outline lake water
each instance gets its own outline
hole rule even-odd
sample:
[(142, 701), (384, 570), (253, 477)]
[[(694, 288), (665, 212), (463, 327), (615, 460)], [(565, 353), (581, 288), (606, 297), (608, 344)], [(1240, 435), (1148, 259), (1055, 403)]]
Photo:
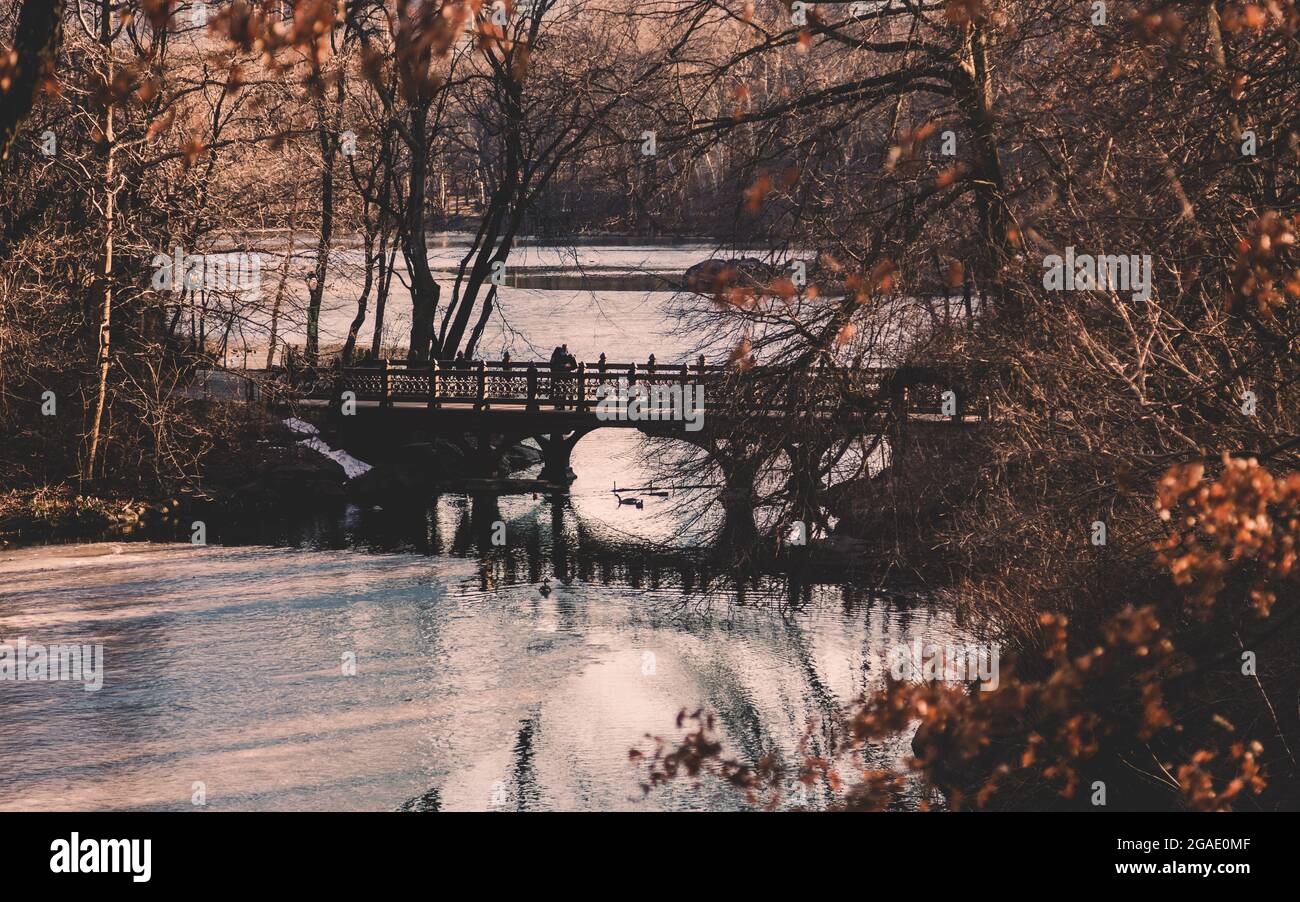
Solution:
[[(720, 786), (681, 783), (643, 797), (629, 748), (649, 748), (643, 733), (675, 736), (674, 717), (681, 707), (713, 710), (732, 753), (754, 760), (768, 752), (791, 756), (809, 718), (822, 719), (882, 678), (881, 651), (892, 644), (955, 634), (943, 615), (923, 604), (872, 599), (841, 587), (811, 586), (793, 600), (778, 580), (764, 580), (740, 593), (724, 578), (705, 588), (674, 574), (606, 564), (541, 585), (555, 561), (551, 549), (542, 550), (536, 571), (449, 553), (381, 552), (362, 543), (342, 548), (109, 543), (0, 552), (0, 621), (6, 641), (103, 644), (106, 675), (98, 692), (73, 682), (0, 682), (0, 809), (189, 809), (198, 783), (210, 809), (394, 809), (402, 806), (446, 810), (735, 808), (743, 801)], [(874, 750), (876, 764), (897, 765), (909, 750), (903, 740)], [(355, 676), (343, 675), (344, 655), (356, 660)]]
[[(808, 722), (828, 722), (842, 705), (882, 682), (888, 649), (918, 639), (936, 644), (964, 637), (946, 611), (923, 600), (875, 595), (859, 585), (821, 584), (772, 576), (743, 580), (680, 547), (680, 498), (648, 498), (644, 511), (618, 506), (609, 488), (654, 480), (631, 431), (603, 429), (581, 441), (573, 455), (578, 481), (567, 501), (508, 496), (496, 503), (450, 495), (402, 511), (343, 507), (337, 511), (251, 525), (210, 524), (209, 545), (113, 542), (0, 550), (0, 640), (52, 644), (103, 644), (105, 675), (98, 692), (74, 682), (0, 682), (0, 809), (193, 809), (199, 791), (209, 809), (636, 810), (743, 808), (740, 796), (713, 783), (679, 783), (644, 796), (628, 749), (649, 747), (646, 732), (675, 737), (674, 715), (682, 708), (714, 711), (729, 753), (751, 761), (772, 752), (791, 762)], [(512, 288), (501, 297), (507, 321), (543, 351), (564, 339), (578, 357), (643, 360), (651, 350), (665, 363), (695, 350), (665, 315), (674, 302), (670, 292)], [(679, 272), (710, 253), (707, 247), (663, 248), (585, 246), (583, 266)], [(342, 288), (331, 293), (322, 326), (327, 342), (346, 328), (352, 301)], [(908, 736), (871, 750), (874, 766), (902, 767)], [(484, 539), (483, 522), (505, 521), (509, 546), (497, 549)], [(824, 787), (802, 798), (810, 807), (825, 804)]]
[[(666, 328), (665, 314), (678, 306), (671, 286), (681, 282), (688, 267), (715, 256), (761, 255), (761, 251), (723, 248), (703, 241), (604, 239), (579, 240), (566, 246), (523, 239), (509, 255), (505, 285), (498, 289), (497, 311), (480, 344), (479, 354), (495, 360), (507, 349), (515, 360), (548, 359), (554, 346), (566, 342), (574, 356), (594, 362), (603, 351), (612, 362), (643, 361), (653, 352), (659, 362), (673, 362), (687, 345)], [(228, 365), (259, 367), (265, 362), (270, 313), (288, 240), (281, 236), (263, 239), (245, 238), (241, 245), (260, 248), (262, 286), (234, 326), (228, 345)], [(318, 332), (322, 348), (340, 347), (346, 337), (363, 283), (363, 250), (346, 243), (331, 252), (329, 284), (323, 298)], [(277, 332), (280, 340), (302, 347), (306, 337), (306, 278), (315, 266), (310, 235), (296, 239)], [(401, 282), (410, 282), (399, 252), (392, 291), (386, 308), (381, 346), (385, 355), (399, 356), (406, 345), (410, 324), (409, 302)], [(451, 297), (456, 271), (472, 236), (461, 233), (430, 235), (430, 264), (442, 289), (440, 315)], [(372, 293), (368, 318), (358, 336), (358, 347), (370, 348), (374, 333), (374, 298)], [(209, 319), (208, 334), (221, 335), (225, 316), (218, 312)], [(601, 287), (586, 291), (583, 281)]]

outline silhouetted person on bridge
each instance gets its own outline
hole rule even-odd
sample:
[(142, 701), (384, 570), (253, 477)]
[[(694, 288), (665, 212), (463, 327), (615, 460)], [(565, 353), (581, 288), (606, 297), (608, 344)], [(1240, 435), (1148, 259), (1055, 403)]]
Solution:
[(565, 352), (561, 346), (555, 346), (549, 361), (550, 375), (550, 395), (555, 409), (562, 409), (562, 390), (563, 374), (565, 366)]
[(549, 362), (551, 374), (551, 396), (555, 409), (564, 409), (564, 404), (568, 391), (570, 380), (569, 374), (577, 368), (577, 363), (574, 357), (570, 354), (566, 343), (554, 349)]

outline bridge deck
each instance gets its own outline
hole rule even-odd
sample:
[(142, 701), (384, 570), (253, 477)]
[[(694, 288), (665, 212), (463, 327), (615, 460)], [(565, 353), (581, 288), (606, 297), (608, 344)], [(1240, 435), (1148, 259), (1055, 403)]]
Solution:
[[(473, 403), (442, 404), (432, 408), (423, 401), (383, 401), (373, 399), (355, 401), (357, 411), (384, 411), (398, 415), (427, 417), (432, 415), (452, 427), (462, 420), (466, 426), (479, 423), (507, 425), (517, 422), (520, 426), (544, 421), (566, 431), (578, 426), (593, 426), (644, 429), (675, 424), (682, 429), (682, 421), (666, 416), (656, 418), (646, 415), (637, 419), (604, 417), (595, 409), (579, 411), (572, 408), (559, 409), (549, 406), (533, 409), (518, 405), (508, 405), (481, 407)], [(909, 410), (906, 415), (908, 424), (920, 426), (973, 425), (984, 421), (976, 415), (947, 416), (941, 413)], [(330, 407), (334, 402), (321, 398), (306, 398), (299, 402), (304, 407), (322, 409)], [(746, 414), (748, 418), (760, 417), (779, 420), (784, 412), (774, 409)], [(708, 414), (714, 418), (728, 419), (729, 412), (716, 409)], [(884, 424), (884, 414), (866, 417)]]
[(689, 419), (696, 413), (723, 419), (739, 416), (780, 418), (793, 413), (882, 420), (889, 415), (915, 423), (961, 424), (981, 421), (958, 396), (956, 412), (945, 414), (941, 386), (916, 386), (893, 393), (888, 387), (894, 371), (880, 368), (820, 368), (798, 380), (785, 369), (755, 367), (745, 370), (719, 366), (665, 366), (626, 364), (578, 364), (575, 369), (562, 371), (538, 362), (404, 363), (382, 362), (376, 366), (347, 368), (321, 374), (306, 392), (307, 403), (327, 405), (346, 399), (361, 407), (437, 412), (440, 419), (480, 418), (490, 412), (494, 418), (515, 415), (565, 422), (637, 428), (648, 422)]

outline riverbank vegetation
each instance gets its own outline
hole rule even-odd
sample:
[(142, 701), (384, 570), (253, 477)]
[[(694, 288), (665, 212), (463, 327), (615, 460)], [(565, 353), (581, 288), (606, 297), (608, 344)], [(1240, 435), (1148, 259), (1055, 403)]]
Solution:
[[(842, 190), (872, 209), (865, 242), (836, 254), (837, 218), (805, 221), (798, 240), (822, 248), (823, 273), (851, 288), (839, 301), (723, 288), (718, 301), (744, 359), (791, 361), (792, 383), (822, 360), (903, 362), (914, 390), (947, 388), (989, 412), (989, 421), (954, 446), (894, 460), (915, 469), (870, 479), (877, 513), (861, 535), (897, 549), (952, 590), (954, 601), (1014, 655), (1017, 676), (992, 693), (900, 684), (860, 703), (821, 743), (845, 751), (920, 721), (915, 766), (952, 806), (1096, 805), (1090, 775), (1111, 788), (1111, 806), (1293, 807), (1297, 804), (1294, 550), (1298, 526), (1293, 505), (1297, 440), (1297, 160), (1295, 8), (1214, 3), (1106, 4), (1104, 26), (1079, 5), (948, 3), (943, 18), (897, 13), (916, 28), (907, 40), (866, 42), (885, 86), (862, 86), (861, 103), (913, 111), (912, 124), (876, 144), (878, 192)], [(845, 437), (825, 428), (824, 452), (776, 460), (768, 501), (793, 521), (844, 502), (833, 484)], [(1075, 250), (1151, 257), (1155, 274), (1149, 297), (1137, 285), (1097, 283), (1076, 293), (1048, 290), (1046, 261)], [(781, 785), (776, 769), (726, 759), (701, 716), (683, 744), (659, 746), (651, 781), (708, 766), (752, 792)], [(814, 756), (780, 776), (838, 788), (836, 804), (881, 807), (894, 799), (892, 775), (856, 771), (847, 763)], [(899, 281), (948, 295), (973, 278), (980, 303), (976, 317), (955, 316), (947, 303), (925, 329), (882, 329)], [(827, 100), (827, 107), (773, 103), (753, 115), (791, 148), (813, 139), (846, 104)], [(790, 416), (768, 447), (819, 429), (819, 421)], [(949, 160), (935, 147), (950, 128), (966, 151)], [(773, 183), (760, 181), (764, 204), (786, 200)], [(1276, 157), (1264, 158), (1254, 142), (1266, 132)], [(938, 66), (922, 76), (906, 67), (908, 59)], [(818, 19), (802, 34), (813, 43), (826, 27)], [(948, 53), (959, 74), (937, 65)]]
[[(215, 3), (202, 23), (190, 3), (60, 3), (62, 34), (38, 15), (49, 4), (0, 3), (0, 117), (6, 159), (0, 172), (0, 466), (6, 489), (162, 493), (201, 484), (220, 435), (210, 406), (177, 391), (264, 320), (266, 365), (284, 363), (284, 322), (302, 326), (306, 363), (329, 362), (318, 332), (323, 293), (340, 266), (328, 251), (348, 235), (363, 246), (356, 316), (338, 359), (379, 353), (385, 313), (402, 306), (411, 359), (473, 357), (497, 306), (493, 274), (527, 233), (703, 234), (765, 250), (774, 278), (744, 279), (723, 265), (681, 316), (709, 359), (774, 368), (787, 416), (743, 421), (713, 443), (746, 477), (758, 541), (778, 540), (797, 526), (920, 573), (1015, 661), (999, 692), (896, 684), (827, 726), (818, 748), (846, 750), (919, 722), (916, 767), (949, 806), (1093, 805), (1095, 781), (1109, 785), (1110, 805), (1293, 808), (1300, 804), (1295, 558), (1300, 444), (1300, 103), (1300, 10), (1292, 0), (800, 3), (747, 0)], [(685, 743), (651, 752), (651, 781), (710, 768), (764, 798), (795, 771), (851, 808), (890, 805), (892, 779), (817, 755), (802, 763), (732, 761), (714, 741), (704, 712)], [(303, 291), (284, 290), (289, 268), (265, 272), (256, 298), (223, 284), (156, 288), (155, 254), (222, 252), (259, 233), (269, 250), (304, 242), (315, 264)], [(980, 421), (941, 441), (911, 436), (899, 399), (943, 394)], [(846, 411), (877, 410), (893, 431), (854, 432), (847, 417), (808, 417), (808, 387), (826, 370), (848, 374), (834, 391)], [(467, 228), (473, 244), (452, 274), (429, 270), (429, 232)], [(1107, 257), (1108, 271), (1058, 281), (1051, 260)], [(665, 460), (686, 483), (700, 483), (707, 456), (674, 451)]]

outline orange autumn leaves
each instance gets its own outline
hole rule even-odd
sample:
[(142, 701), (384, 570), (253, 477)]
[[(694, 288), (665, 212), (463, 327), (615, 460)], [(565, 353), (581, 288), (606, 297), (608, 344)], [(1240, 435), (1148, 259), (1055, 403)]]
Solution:
[[(13, 87), (14, 79), (18, 78), (19, 70), (17, 49), (0, 44), (0, 94), (7, 94)], [(50, 96), (55, 97), (59, 96), (62, 91), (59, 81), (55, 76), (55, 67), (52, 62), (47, 60), (44, 65), (44, 70), (40, 79), (40, 89)]]
[[(934, 136), (940, 126), (936, 120), (930, 120), (914, 128), (903, 130), (888, 151), (884, 166), (886, 172), (905, 177), (914, 177), (926, 170), (926, 162), (922, 157), (922, 150), (926, 142)], [(969, 168), (966, 163), (957, 161), (939, 171), (935, 176), (934, 189), (941, 190), (951, 187), (967, 175)]]
[[(798, 297), (808, 302), (817, 299), (823, 292), (816, 283), (797, 284), (792, 274), (775, 276), (747, 270), (733, 264), (726, 264), (704, 274), (693, 275), (689, 283), (690, 290), (703, 294), (711, 294), (714, 304), (722, 309), (759, 314), (767, 312), (762, 302), (769, 299), (789, 308)], [(900, 272), (896, 263), (889, 259), (880, 260), (867, 269), (845, 273), (846, 267), (829, 253), (820, 257), (821, 273), (841, 285), (847, 309), (868, 304), (873, 298), (888, 294), (895, 289)], [(857, 326), (850, 320), (839, 323), (828, 343), (836, 348), (849, 343), (857, 333)], [(733, 351), (730, 362), (742, 367), (753, 366), (754, 360), (747, 340)], [(961, 271), (961, 264), (954, 263), (957, 272)]]
[[(337, 28), (340, 5), (330, 0), (301, 0), (294, 5), (293, 21), (286, 26), (278, 17), (278, 4), (245, 0), (235, 0), (214, 19), (211, 29), (245, 52), (265, 52), (265, 64), (273, 69), (278, 65), (273, 55), (279, 50), (293, 48), (305, 52), (315, 65), (323, 63), (329, 51), (329, 35)], [(407, 37), (410, 44), (433, 58), (445, 56), (468, 27), (468, 23), (482, 12), (484, 0), (449, 0), (420, 4), (407, 0), (396, 0), (396, 20), (408, 29)], [(477, 30), (493, 33), (501, 28), (485, 18)], [(157, 4), (167, 7), (162, 0), (153, 0)], [(511, 7), (506, 3), (507, 15)]]
[(19, 67), (19, 56), (17, 50), (0, 45), (0, 95), (9, 92), (18, 73)]
[[(1068, 620), (1061, 614), (1043, 614), (1039, 622), (1052, 670), (1039, 680), (1027, 680), (1008, 673), (994, 692), (970, 692), (953, 685), (893, 683), (861, 704), (849, 721), (852, 738), (859, 744), (893, 735), (918, 722), (912, 766), (945, 792), (951, 808), (984, 807), (1010, 785), (1022, 785), (1027, 778), (1038, 777), (1065, 798), (1075, 798), (1105, 740), (1148, 743), (1161, 734), (1180, 728), (1166, 704), (1164, 683), (1175, 651), (1173, 628), (1151, 605), (1125, 608), (1104, 625), (1100, 643), (1080, 654), (1070, 652)], [(1181, 802), (1195, 810), (1223, 810), (1244, 793), (1259, 793), (1266, 787), (1257, 759), (1263, 748), (1256, 742), (1237, 741), (1225, 752), (1202, 748), (1176, 769)], [(1017, 754), (990, 755), (998, 745)]]
[[(1258, 795), (1267, 786), (1257, 758), (1263, 750), (1259, 742), (1232, 743), (1226, 755), (1220, 756), (1207, 750), (1200, 750), (1194, 754), (1191, 761), (1177, 768), (1177, 780), (1181, 795), (1190, 809), (1198, 811), (1228, 811), (1237, 798), (1248, 793)], [(1221, 789), (1216, 789), (1210, 765), (1221, 756), (1235, 773)]]
[[(788, 277), (780, 277), (765, 285), (738, 279), (735, 270), (722, 270), (714, 287), (713, 296), (716, 305), (747, 311), (757, 310), (763, 297), (773, 297), (787, 303), (800, 294), (809, 299), (817, 297), (820, 289), (814, 284), (802, 290)], [(910, 176), (926, 166), (921, 159), (923, 147), (937, 132), (939, 124), (932, 120), (901, 132), (896, 143), (889, 150), (884, 165), (887, 172)], [(891, 259), (876, 261), (869, 269), (842, 276), (846, 296), (859, 305), (864, 305), (874, 296), (889, 293), (895, 286), (900, 269)], [(762, 170), (743, 191), (744, 209), (756, 216), (772, 196), (788, 190), (798, 182), (799, 170), (789, 166), (777, 179), (768, 170)], [(957, 184), (970, 171), (966, 163), (956, 162), (936, 173), (933, 190), (942, 190)], [(838, 347), (849, 343), (857, 333), (857, 327), (851, 320), (839, 325), (830, 343)], [(954, 260), (944, 277), (949, 286), (962, 284), (965, 269)], [(732, 91), (732, 96), (743, 106), (750, 101), (749, 87), (742, 84)], [(843, 267), (835, 261), (824, 257), (822, 261), (831, 272), (841, 275)], [(752, 360), (752, 355), (738, 350), (737, 357), (742, 360)]]
[[(1104, 623), (1096, 642), (1073, 650), (1066, 616), (1045, 612), (1038, 620), (1048, 670), (1038, 679), (1022, 678), (1006, 665), (994, 691), (970, 691), (962, 684), (887, 680), (883, 689), (858, 698), (837, 727), (834, 758), (804, 755), (794, 779), (807, 783), (824, 779), (836, 798), (832, 807), (880, 811), (898, 800), (899, 776), (861, 767), (862, 755), (869, 745), (916, 728), (908, 766), (944, 794), (949, 808), (986, 807), (1005, 792), (1041, 782), (1066, 798), (1077, 798), (1102, 747), (1141, 744), (1154, 752), (1153, 740), (1185, 733), (1165, 699), (1170, 682), (1197, 668), (1195, 640), (1180, 649), (1182, 612), (1149, 605), (1125, 608)], [(1173, 467), (1156, 486), (1156, 507), (1170, 534), (1156, 546), (1157, 560), (1187, 592), (1193, 625), (1202, 621), (1224, 592), (1234, 569), (1251, 570), (1247, 610), (1265, 617), (1274, 602), (1272, 584), (1295, 577), (1300, 529), (1300, 472), (1274, 476), (1254, 460), (1225, 459), (1218, 479), (1207, 479), (1204, 464)], [(1159, 763), (1184, 808), (1220, 812), (1266, 789), (1261, 743), (1239, 735), (1227, 718), (1212, 710), (1206, 716), (1216, 729), (1180, 762)], [(700, 727), (670, 752), (662, 741), (649, 759), (649, 787), (682, 775), (716, 774), (753, 800), (776, 808), (786, 785), (782, 770), (766, 760), (753, 767), (725, 756), (711, 719), (698, 712), (690, 717)]]
[(1300, 472), (1276, 477), (1255, 460), (1223, 457), (1223, 473), (1216, 481), (1205, 480), (1205, 464), (1195, 463), (1171, 469), (1158, 485), (1157, 508), (1160, 518), (1170, 525), (1170, 533), (1157, 545), (1158, 561), (1167, 568), (1176, 585), (1186, 588), (1189, 610), (1199, 617), (1206, 617), (1236, 570), (1249, 568), (1253, 574), (1245, 589), (1249, 604), (1259, 616), (1267, 616), (1276, 600), (1275, 583), (1297, 577), (1297, 554), (1300, 547)]
[(1247, 228), (1247, 233), (1238, 241), (1236, 261), (1231, 273), (1231, 290), (1226, 301), (1229, 311), (1237, 311), (1244, 305), (1266, 321), (1275, 320), (1279, 310), (1288, 302), (1300, 301), (1300, 257), (1297, 253), (1297, 235), (1300, 231), (1300, 214), (1289, 218), (1269, 210)]
[(741, 371), (749, 370), (755, 366), (756, 360), (752, 350), (752, 342), (746, 335), (728, 355), (727, 365)]
[[(1218, 14), (1218, 23), (1221, 30), (1230, 37), (1248, 33), (1258, 33), (1273, 30), (1286, 37), (1293, 37), (1300, 29), (1300, 11), (1295, 0), (1269, 0), (1263, 3), (1235, 0), (1224, 4)], [(1131, 9), (1128, 14), (1129, 23), (1137, 39), (1148, 44), (1165, 44), (1181, 46), (1188, 40), (1189, 31), (1186, 19), (1175, 9), (1170, 9), (1168, 4), (1153, 3), (1142, 9)], [(1247, 77), (1241, 72), (1232, 79), (1232, 95), (1238, 100)]]
[(853, 273), (846, 277), (845, 286), (858, 304), (865, 304), (874, 296), (889, 293), (894, 287), (900, 271), (896, 263), (888, 258), (877, 262), (868, 272), (861, 274)]
[(1274, 28), (1289, 36), (1293, 36), (1300, 28), (1300, 11), (1295, 0), (1269, 0), (1265, 3), (1247, 2), (1231, 2), (1225, 5), (1220, 15), (1221, 26), (1226, 33), (1233, 34), (1244, 31), (1262, 31), (1270, 28)]
[[(235, 0), (216, 15), (208, 27), (213, 34), (223, 37), (232, 51), (259, 55), (262, 67), (275, 75), (305, 64), (308, 70), (302, 82), (314, 95), (321, 96), (340, 75), (336, 67), (327, 68), (333, 54), (332, 36), (340, 21), (342, 6), (330, 0), (303, 0), (294, 5), (292, 22), (285, 23), (280, 17), (279, 5), (265, 0)], [(511, 49), (505, 38), (505, 28), (492, 15), (484, 14), (484, 0), (444, 0), (418, 4), (408, 0), (396, 0), (395, 9), (394, 51), (390, 56), (367, 46), (362, 48), (360, 69), (364, 78), (377, 85), (384, 83), (389, 62), (395, 67), (401, 94), (411, 101), (438, 89), (443, 80), (431, 67), (450, 53), (453, 47), (471, 27), (477, 35), (476, 47), (484, 53), (494, 48)], [(174, 13), (172, 0), (149, 0), (144, 11), (155, 28), (164, 27)], [(205, 150), (200, 140), (191, 136), (181, 137), (181, 160), (189, 167)], [(528, 64), (527, 47), (516, 47), (510, 70), (521, 81)], [(245, 74), (232, 61), (226, 87), (227, 94), (237, 92), (247, 81)], [(171, 119), (150, 126), (150, 138), (170, 129)], [(272, 150), (282, 145), (287, 132), (271, 141)], [(508, 1), (503, 9), (509, 17), (512, 6)]]
[(330, 54), (330, 37), (335, 27), (336, 6), (328, 0), (309, 0), (295, 4), (292, 21), (286, 25), (268, 4), (255, 4), (242, 0), (235, 1), (220, 11), (208, 27), (215, 34), (223, 37), (240, 52), (261, 54), (263, 64), (274, 73), (284, 68), (276, 57), (279, 52), (290, 49), (299, 50), (316, 75)]
[(750, 214), (757, 214), (769, 196), (775, 190), (788, 191), (797, 184), (799, 177), (799, 171), (797, 167), (791, 166), (783, 170), (776, 179), (766, 170), (760, 171), (755, 179), (743, 192), (745, 208)]
[(945, 18), (951, 24), (957, 26), (977, 25), (982, 24), (989, 19), (990, 14), (989, 5), (986, 0), (948, 0), (944, 9)]
[[(1044, 615), (1040, 624), (1053, 670), (1040, 680), (1021, 679), (1005, 670), (999, 686), (991, 691), (971, 691), (957, 683), (907, 681), (887, 678), (883, 688), (858, 698), (834, 729), (834, 757), (804, 755), (794, 778), (803, 783), (825, 780), (836, 800), (831, 807), (853, 810), (881, 810), (896, 802), (902, 775), (861, 767), (862, 755), (873, 744), (914, 730), (913, 755), (905, 764), (942, 792), (950, 810), (987, 807), (1006, 787), (1039, 780), (1067, 799), (1076, 797), (1088, 766), (1106, 738), (1126, 722), (1105, 717), (1089, 687), (1111, 680), (1132, 693), (1131, 704), (1141, 711), (1137, 732), (1146, 739), (1173, 725), (1156, 678), (1150, 678), (1169, 650), (1161, 640), (1162, 626), (1149, 608), (1125, 611), (1110, 624), (1102, 645), (1077, 657), (1069, 654), (1067, 620), (1062, 615)], [(753, 768), (725, 756), (709, 721), (695, 720), (701, 726), (669, 753), (661, 739), (652, 755), (633, 754), (634, 760), (648, 760), (652, 769), (648, 788), (675, 777), (712, 773), (743, 789), (751, 802), (775, 807), (783, 792), (783, 774), (763, 764)], [(1208, 770), (1200, 791), (1214, 795), (1214, 777)], [(1147, 678), (1144, 684), (1132, 681), (1134, 667)]]

